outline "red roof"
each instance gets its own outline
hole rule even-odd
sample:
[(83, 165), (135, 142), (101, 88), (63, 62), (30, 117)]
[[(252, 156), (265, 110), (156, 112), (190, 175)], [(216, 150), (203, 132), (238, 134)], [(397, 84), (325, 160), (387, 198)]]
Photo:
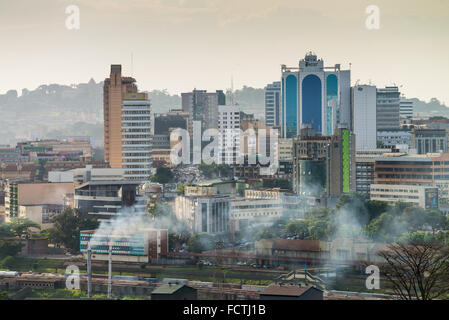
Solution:
[(320, 251), (320, 241), (318, 240), (299, 240), (277, 239), (270, 239), (271, 242), (272, 240), (273, 245), (273, 249), (281, 250), (300, 251)]

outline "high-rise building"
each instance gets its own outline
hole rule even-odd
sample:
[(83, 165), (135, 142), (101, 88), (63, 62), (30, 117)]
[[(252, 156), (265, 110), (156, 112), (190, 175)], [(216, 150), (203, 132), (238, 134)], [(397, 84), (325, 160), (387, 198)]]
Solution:
[(218, 142), (219, 152), (218, 163), (223, 163), (231, 165), (237, 163), (237, 160), (240, 154), (240, 114), (241, 110), (240, 106), (221, 105), (219, 108), (219, 116), (218, 125), (219, 133)]
[(282, 74), (281, 87), (282, 98), (281, 102), (282, 108), (282, 119), (281, 124), (283, 137), (290, 138), (296, 136), (301, 128), (311, 125), (316, 133), (323, 135), (332, 135), (337, 127), (349, 128), (351, 124), (350, 117), (350, 70), (341, 70), (339, 63), (332, 67), (325, 67), (323, 59), (317, 59), (316, 55), (310, 52), (300, 61), (298, 67), (289, 67), (282, 65), (281, 70)]
[[(220, 89), (216, 92), (211, 93), (204, 90), (197, 90), (195, 89), (191, 92), (181, 94), (182, 100), (182, 110), (189, 113), (191, 121), (202, 121), (202, 129), (204, 130), (210, 128), (217, 128), (218, 120), (218, 105), (225, 104), (226, 100), (224, 93)], [(188, 133), (192, 135), (192, 131)]]
[(356, 150), (372, 149), (376, 149), (376, 87), (368, 85), (357, 85), (351, 88), (351, 94), (352, 128), (353, 132), (356, 136)]
[(123, 95), (122, 124), (122, 166), (125, 170), (124, 176), (126, 180), (150, 181), (152, 140), (151, 127), (151, 105), (147, 93), (132, 93)]
[(170, 129), (175, 129), (179, 128), (187, 130), (189, 125), (188, 113), (184, 112), (180, 110), (172, 110), (165, 114), (154, 114), (154, 135), (170, 135)]
[(413, 104), (414, 106), (413, 100), (409, 99), (407, 99), (403, 96), (401, 96), (400, 101), (400, 116), (401, 120), (410, 120), (410, 122), (413, 118)]
[(121, 65), (111, 65), (111, 70), (110, 77), (105, 79), (103, 96), (104, 102), (104, 153), (105, 161), (109, 163), (112, 168), (122, 168), (122, 105), (123, 95), (127, 93), (137, 93), (136, 79), (129, 77), (122, 77)]
[(312, 128), (303, 128), (298, 136), (293, 140), (293, 189), (296, 193), (319, 198), (324, 197), (338, 197), (343, 193), (354, 192), (356, 186), (355, 173), (355, 136), (351, 134), (349, 129), (336, 129), (335, 135), (329, 136), (317, 136)]
[(378, 88), (377, 91), (376, 121), (377, 130), (396, 129), (400, 129), (400, 93), (397, 87), (386, 87), (384, 88)]
[(265, 121), (268, 126), (280, 126), (281, 120), (281, 110), (280, 106), (281, 102), (280, 100), (281, 94), (281, 82), (278, 81), (271, 84), (267, 84), (265, 88)]

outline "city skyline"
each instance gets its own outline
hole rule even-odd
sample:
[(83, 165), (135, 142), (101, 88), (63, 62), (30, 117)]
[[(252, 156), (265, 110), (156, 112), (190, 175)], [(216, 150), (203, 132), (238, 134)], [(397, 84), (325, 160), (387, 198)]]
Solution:
[[(351, 86), (358, 80), (362, 83), (372, 83), (379, 87), (397, 84), (405, 95), (427, 101), (434, 97), (448, 103), (447, 81), (444, 76), (449, 70), (449, 61), (444, 57), (449, 48), (447, 39), (449, 3), (435, 0), (425, 4), (421, 1), (380, 1), (376, 3), (349, 0), (345, 6), (329, 1), (311, 4), (297, 3), (290, 1), (271, 1), (264, 5), (251, 1), (230, 3), (221, 1), (128, 1), (126, 5), (118, 1), (98, 1), (94, 3), (83, 0), (74, 2), (45, 0), (38, 3), (27, 3), (23, 1), (0, 5), (1, 19), (0, 33), (6, 45), (0, 56), (0, 61), (4, 61), (2, 73), (9, 77), (0, 77), (0, 94), (10, 90), (33, 89), (43, 84), (57, 83), (61, 84), (84, 83), (93, 78), (96, 82), (105, 80), (109, 64), (123, 64), (124, 75), (136, 77), (140, 90), (167, 89), (170, 93), (177, 94), (198, 88), (210, 91), (220, 88), (229, 88), (233, 79), (235, 89), (244, 85), (260, 88), (281, 78), (280, 64), (296, 65), (308, 50), (312, 50), (329, 65), (340, 63), (345, 68), (352, 64)], [(73, 4), (80, 8), (80, 30), (68, 30), (64, 24), (68, 16), (64, 9)], [(378, 5), (380, 12), (380, 30), (370, 30), (365, 27), (367, 16), (366, 9), (370, 4)]]

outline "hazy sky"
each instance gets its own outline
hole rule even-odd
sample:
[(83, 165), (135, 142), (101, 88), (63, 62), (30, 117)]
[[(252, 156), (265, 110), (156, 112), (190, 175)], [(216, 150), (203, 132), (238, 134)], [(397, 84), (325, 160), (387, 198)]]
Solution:
[[(340, 62), (345, 69), (352, 63), (352, 81), (371, 82), (379, 86), (395, 84), (403, 85), (402, 90), (406, 95), (428, 100), (433, 96), (449, 103), (449, 1), (445, 0), (279, 0), (71, 0), (0, 0), (0, 94), (9, 89), (33, 89), (42, 84), (56, 83), (65, 84), (86, 82), (92, 77), (99, 82), (109, 75), (110, 64), (123, 64), (124, 75), (131, 75), (131, 52), (134, 57), (133, 74), (141, 90), (166, 89), (175, 94), (195, 88), (211, 90), (229, 88), (232, 75), (235, 89), (245, 85), (261, 87), (280, 78), (280, 64), (295, 65), (311, 49), (330, 66)], [(80, 8), (80, 30), (68, 30), (65, 25), (67, 6), (74, 4)], [(369, 30), (364, 26), (368, 14), (364, 11), (368, 5), (377, 5), (380, 10), (380, 30)]]

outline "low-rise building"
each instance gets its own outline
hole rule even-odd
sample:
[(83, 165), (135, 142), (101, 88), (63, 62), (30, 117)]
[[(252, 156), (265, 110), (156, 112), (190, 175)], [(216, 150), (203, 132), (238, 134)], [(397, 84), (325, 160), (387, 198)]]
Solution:
[(312, 286), (304, 287), (292, 284), (271, 284), (265, 289), (260, 293), (260, 300), (324, 300), (323, 295), (323, 290)]
[[(53, 223), (52, 219), (62, 213), (65, 207), (65, 204), (43, 204), (39, 205), (19, 205), (19, 217), (27, 218), (39, 224), (40, 226), (40, 230), (48, 229), (52, 227)], [(37, 232), (39, 230), (33, 230)]]
[(437, 187), (439, 192), (439, 198), (440, 202), (449, 203), (449, 153), (430, 153), (425, 155), (410, 155), (396, 156), (395, 154), (385, 155), (375, 159), (375, 183), (379, 184), (416, 185)]
[(175, 198), (175, 214), (178, 219), (187, 223), (191, 231), (195, 233), (200, 232), (216, 234), (230, 231), (230, 204), (231, 198), (227, 195), (201, 196), (182, 196), (182, 195)]
[(408, 145), (412, 149), (412, 134), (410, 130), (406, 129), (388, 129), (384, 130), (377, 130), (377, 141), (378, 147), (387, 148), (392, 148), (398, 145)]
[(87, 260), (87, 253), (89, 242), (92, 250), (92, 260), (100, 260), (107, 261), (109, 257), (109, 249), (111, 245), (113, 261), (146, 263), (166, 257), (168, 253), (168, 229), (144, 228), (131, 233), (124, 232), (119, 234), (104, 234), (102, 231), (88, 230), (80, 232), (80, 251)]
[[(275, 264), (279, 261), (285, 262), (288, 258), (292, 261), (301, 261), (305, 263), (316, 263), (337, 262), (341, 263), (364, 262), (372, 263), (381, 262), (382, 258), (377, 254), (379, 250), (384, 250), (386, 245), (372, 242), (368, 240), (355, 238), (339, 238), (332, 241), (310, 240), (271, 239), (263, 239), (255, 242), (255, 253), (262, 256), (265, 256), (271, 259), (266, 259), (260, 258), (260, 264)], [(277, 261), (276, 257), (280, 258)]]
[(384, 201), (393, 204), (399, 201), (412, 204), (426, 209), (431, 208), (438, 208), (438, 188), (430, 186), (409, 185), (383, 184), (371, 184), (370, 199), (373, 200)]
[(100, 220), (107, 220), (117, 215), (122, 209), (129, 208), (136, 210), (145, 210), (145, 206), (144, 197), (138, 193), (139, 182), (122, 180), (117, 181), (113, 180), (96, 180), (94, 181), (89, 181), (76, 187), (74, 193), (74, 206), (83, 213), (88, 214)]
[[(23, 182), (19, 180), (8, 180), (6, 185), (5, 204), (6, 221), (10, 221), (11, 218), (19, 216), (19, 206), (41, 206), (56, 205), (63, 206), (66, 194), (73, 193), (74, 187), (73, 183), (35, 183)], [(22, 214), (27, 214), (27, 210), (23, 208)]]
[(237, 231), (245, 228), (249, 226), (262, 225), (270, 225), (275, 220), (280, 219), (283, 215), (283, 207), (281, 199), (258, 199), (236, 198), (231, 200), (230, 215), (230, 219), (236, 222), (235, 225)]
[(196, 289), (186, 285), (182, 284), (168, 283), (169, 284), (164, 284), (160, 286), (151, 292), (151, 300), (197, 300), (198, 294)]

